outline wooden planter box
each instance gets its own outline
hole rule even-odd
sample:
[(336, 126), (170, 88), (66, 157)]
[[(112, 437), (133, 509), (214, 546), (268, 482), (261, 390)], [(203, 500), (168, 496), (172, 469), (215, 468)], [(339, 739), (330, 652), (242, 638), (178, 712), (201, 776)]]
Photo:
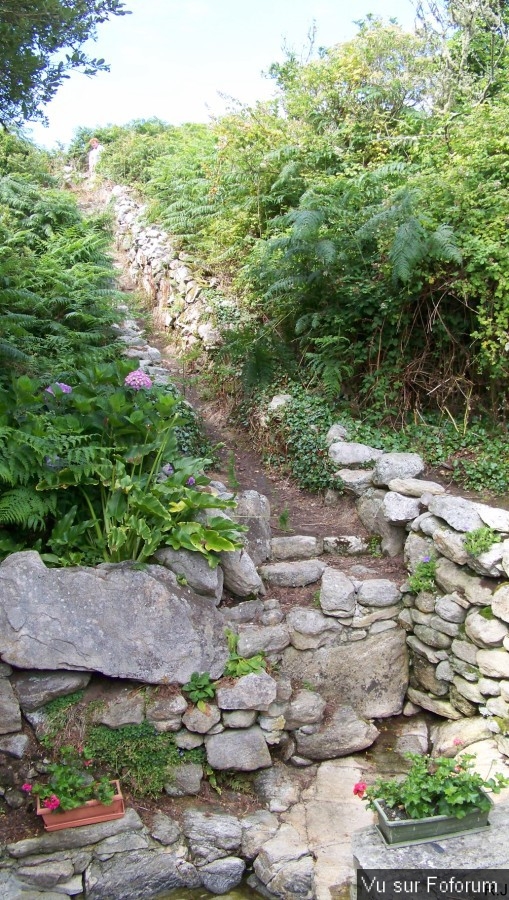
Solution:
[[(476, 810), (459, 819), (455, 817), (442, 815), (418, 819), (411, 819), (389, 820), (379, 801), (374, 801), (378, 818), (377, 828), (387, 845), (391, 847), (397, 847), (440, 840), (485, 830), (489, 825), (488, 819), (491, 809), (486, 811)], [(493, 806), (493, 802), (487, 794), (491, 807)]]
[(125, 813), (124, 801), (118, 779), (111, 782), (117, 788), (111, 804), (105, 805), (97, 800), (90, 800), (83, 805), (67, 811), (49, 810), (42, 806), (38, 796), (36, 813), (43, 818), (45, 830), (53, 831), (101, 822), (121, 818)]

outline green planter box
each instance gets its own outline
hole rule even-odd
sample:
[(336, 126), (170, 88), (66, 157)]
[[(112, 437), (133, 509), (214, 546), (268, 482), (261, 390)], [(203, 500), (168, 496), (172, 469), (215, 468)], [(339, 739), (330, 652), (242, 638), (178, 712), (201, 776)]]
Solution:
[[(391, 847), (397, 847), (449, 838), (485, 830), (489, 825), (488, 819), (491, 809), (486, 811), (476, 810), (459, 819), (455, 817), (443, 815), (419, 819), (409, 819), (392, 821), (388, 819), (379, 801), (374, 800), (378, 819), (377, 828), (387, 845)], [(487, 794), (491, 807), (493, 806), (493, 802)]]

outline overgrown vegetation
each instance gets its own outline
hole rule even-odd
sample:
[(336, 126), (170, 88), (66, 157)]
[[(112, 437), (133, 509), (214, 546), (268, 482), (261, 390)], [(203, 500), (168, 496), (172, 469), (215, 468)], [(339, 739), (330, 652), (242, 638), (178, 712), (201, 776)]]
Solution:
[[(447, 463), (456, 479), (473, 488), (505, 492), (509, 485), (506, 424), (509, 336), (507, 219), (509, 208), (507, 156), (507, 12), (500, 2), (447, 0), (419, 6), (419, 29), (409, 34), (394, 24), (367, 17), (354, 40), (320, 51), (302, 63), (293, 52), (269, 69), (278, 94), (274, 101), (233, 111), (210, 125), (165, 126), (156, 120), (103, 129), (99, 135), (108, 148), (101, 165), (107, 174), (137, 186), (151, 200), (151, 217), (158, 220), (205, 271), (214, 275), (223, 293), (239, 298), (237, 306), (212, 302), (218, 324), (224, 327), (225, 346), (215, 355), (213, 382), (255, 407), (259, 390), (291, 382), (325, 405), (331, 418), (349, 417), (359, 434), (374, 429), (387, 449), (420, 449), (431, 464)], [(310, 445), (293, 454), (294, 435), (288, 422), (288, 442), (268, 453), (274, 459), (284, 456), (301, 483), (314, 490), (333, 485), (323, 466), (310, 470), (322, 450), (315, 433), (299, 424), (299, 442), (308, 434)], [(76, 140), (72, 153), (79, 155), (89, 134), (84, 132)]]

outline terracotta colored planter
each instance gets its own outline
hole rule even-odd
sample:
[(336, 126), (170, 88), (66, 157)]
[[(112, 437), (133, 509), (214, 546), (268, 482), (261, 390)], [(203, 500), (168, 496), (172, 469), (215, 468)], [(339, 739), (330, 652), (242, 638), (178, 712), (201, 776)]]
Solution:
[(112, 820), (123, 817), (125, 813), (124, 801), (119, 781), (115, 780), (111, 782), (117, 788), (111, 804), (106, 805), (97, 800), (90, 800), (83, 805), (67, 811), (49, 810), (42, 806), (37, 796), (37, 815), (41, 815), (43, 819), (45, 830), (53, 831)]
[[(378, 818), (377, 828), (387, 845), (391, 847), (397, 847), (440, 840), (459, 836), (468, 833), (483, 831), (489, 826), (488, 817), (491, 809), (486, 811), (476, 810), (459, 819), (455, 817), (442, 815), (420, 819), (389, 820), (379, 801), (374, 801)], [(487, 794), (491, 807), (494, 803)]]

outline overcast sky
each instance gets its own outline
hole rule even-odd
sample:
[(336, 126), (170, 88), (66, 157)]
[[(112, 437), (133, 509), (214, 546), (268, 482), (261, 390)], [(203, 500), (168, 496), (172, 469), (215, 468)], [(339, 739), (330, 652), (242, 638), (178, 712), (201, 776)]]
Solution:
[(207, 122), (211, 116), (221, 114), (227, 108), (220, 93), (249, 104), (270, 97), (274, 85), (261, 74), (273, 62), (284, 59), (283, 45), (300, 52), (307, 46), (307, 35), (315, 20), (317, 28), (316, 46), (330, 46), (353, 37), (357, 30), (354, 22), (370, 12), (385, 19), (394, 16), (403, 27), (413, 28), (414, 10), (410, 0), (242, 0), (125, 0), (133, 14), (99, 25), (97, 42), (88, 44), (88, 51), (97, 58), (104, 57), (112, 70), (89, 78), (76, 72), (62, 86), (53, 102), (46, 107), (50, 127), (31, 126), (32, 137), (41, 145), (53, 148), (58, 142), (68, 145), (77, 127), (127, 123), (133, 119), (157, 117), (171, 124), (186, 122)]

